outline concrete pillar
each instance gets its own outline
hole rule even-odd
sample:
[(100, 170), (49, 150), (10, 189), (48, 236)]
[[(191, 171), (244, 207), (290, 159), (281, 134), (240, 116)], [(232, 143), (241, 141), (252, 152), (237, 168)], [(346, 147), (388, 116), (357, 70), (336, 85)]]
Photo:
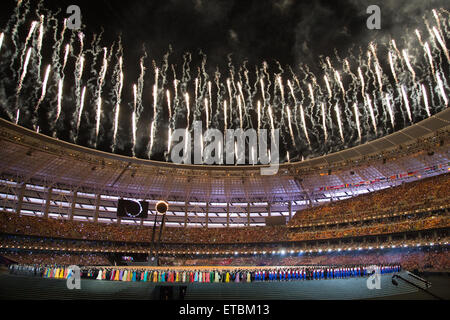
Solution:
[(289, 201), (288, 203), (289, 219), (290, 221), (292, 218), (292, 201)]
[(247, 226), (250, 226), (250, 203), (248, 203), (247, 206)]
[(186, 201), (185, 206), (185, 214), (184, 223), (184, 227), (187, 227), (188, 215), (188, 205)]
[(98, 222), (99, 208), (100, 205), (101, 195), (99, 194), (96, 195), (95, 205), (94, 218), (94, 222), (96, 223)]
[(77, 195), (77, 191), (73, 191), (72, 196), (72, 201), (70, 210), (69, 215), (69, 220), (73, 220), (74, 212), (76, 205)]
[(49, 208), (51, 203), (52, 189), (50, 186), (48, 189), (47, 187), (46, 203), (45, 201), (44, 216), (46, 218), (48, 218)]
[(24, 183), (22, 183), (19, 190), (18, 200), (16, 210), (16, 214), (19, 214), (20, 216), (23, 201), (24, 193), (26, 186), (26, 184)]
[(227, 202), (227, 227), (229, 227), (230, 219), (229, 204), (229, 202)]
[(209, 202), (206, 202), (206, 211), (205, 224), (206, 228), (208, 228), (209, 212)]
[(268, 217), (272, 216), (271, 215), (271, 203), (268, 203), (268, 208), (267, 206), (268, 213)]

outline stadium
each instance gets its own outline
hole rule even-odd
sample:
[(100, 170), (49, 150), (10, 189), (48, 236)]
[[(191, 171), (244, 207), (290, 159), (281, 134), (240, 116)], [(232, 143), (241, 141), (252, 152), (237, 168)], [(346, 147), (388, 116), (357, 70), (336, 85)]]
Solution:
[[(377, 78), (376, 73), (362, 87), (374, 91), (372, 98), (361, 93), (361, 80), (356, 80), (355, 95), (350, 94), (353, 86), (341, 81), (338, 73), (329, 92), (306, 85), (304, 91), (310, 93), (311, 110), (297, 104), (297, 90), (288, 97), (295, 104), (280, 115), (275, 109), (276, 102), (285, 107), (283, 85), (279, 85), (271, 103), (267, 97), (262, 80), (254, 82), (262, 88), (260, 105), (268, 110), (264, 117), (237, 89), (235, 110), (227, 109), (234, 100), (203, 85), (206, 108), (199, 107), (198, 119), (207, 127), (219, 123), (221, 127), (269, 129), (281, 128), (281, 160), (274, 174), (264, 175), (261, 170), (273, 164), (275, 150), (270, 148), (269, 161), (253, 161), (252, 149), (248, 148), (248, 164), (191, 164), (191, 160), (178, 163), (167, 160), (172, 146), (170, 135), (179, 124), (175, 118), (168, 126), (160, 118), (187, 108), (187, 118), (182, 127), (187, 133), (195, 119), (194, 102), (191, 106), (187, 90), (184, 94), (185, 100), (177, 109), (167, 93), (167, 102), (161, 98), (167, 92), (156, 71), (150, 126), (141, 131), (137, 109), (145, 100), (138, 98), (139, 85), (134, 87), (134, 109), (128, 114), (119, 113), (120, 96), (112, 105), (113, 116), (107, 116), (106, 92), (102, 103), (102, 82), (107, 69), (106, 62), (96, 76), (98, 88), (91, 95), (100, 102), (84, 112), (80, 92), (82, 79), (75, 48), (72, 57), (74, 68), (73, 91), (61, 110), (63, 76), (46, 94), (46, 80), (26, 75), (29, 55), (24, 44), (19, 84), (11, 99), (4, 98), (10, 84), (4, 79), (0, 125), (0, 299), (118, 299), (183, 300), (418, 299), (450, 299), (449, 273), (450, 113), (448, 107), (448, 65), (444, 48), (438, 38), (433, 44), (433, 68), (414, 68), (407, 63), (392, 77), (412, 87), (409, 102), (404, 85), (398, 85), (398, 99), (391, 105), (379, 104), (376, 118), (371, 104), (388, 85), (389, 77)], [(349, 100), (348, 109), (321, 108), (332, 99)], [(27, 109), (27, 104), (50, 117), (53, 127)], [(447, 36), (448, 21), (443, 10), (438, 13), (444, 27), (438, 31)], [(423, 90), (417, 78), (430, 80), (429, 101)], [(26, 39), (39, 38), (38, 20)], [(222, 98), (226, 101), (215, 109), (207, 101)], [(131, 118), (131, 125), (120, 126), (118, 116)], [(352, 109), (353, 98), (362, 98), (365, 103)], [(304, 119), (313, 116), (316, 106), (319, 122)], [(8, 30), (1, 34), (0, 47), (13, 43), (2, 42)], [(295, 124), (289, 121), (291, 112), (295, 113)], [(11, 52), (1, 52), (3, 61)], [(390, 71), (375, 64), (375, 70)], [(72, 102), (77, 107), (64, 112)], [(193, 96), (197, 99), (197, 79)], [(16, 13), (23, 9), (19, 0)], [(60, 61), (64, 58), (61, 41)], [(43, 98), (53, 93), (56, 99)], [(11, 108), (20, 100), (18, 109)], [(39, 95), (30, 95), (36, 89)]]

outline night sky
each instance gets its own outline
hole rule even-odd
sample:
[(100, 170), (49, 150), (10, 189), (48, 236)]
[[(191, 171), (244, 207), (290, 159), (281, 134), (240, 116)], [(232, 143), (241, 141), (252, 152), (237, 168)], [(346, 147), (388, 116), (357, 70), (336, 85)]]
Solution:
[[(52, 11), (60, 21), (69, 16), (65, 9), (70, 5), (77, 5), (81, 8), (83, 26), (81, 30), (86, 36), (87, 48), (93, 35), (102, 33), (101, 46), (109, 47), (121, 37), (127, 86), (122, 99), (128, 103), (133, 100), (129, 88), (139, 76), (139, 61), (145, 50), (147, 57), (145, 62), (147, 70), (146, 77), (151, 75), (152, 64), (161, 65), (165, 54), (171, 49), (169, 64), (179, 67), (183, 64), (183, 53), (192, 52), (192, 66), (199, 66), (204, 53), (207, 57), (206, 71), (211, 75), (219, 68), (226, 78), (229, 60), (238, 68), (243, 65), (253, 71), (266, 61), (274, 69), (296, 68), (306, 65), (312, 73), (322, 74), (319, 61), (325, 57), (347, 56), (351, 52), (359, 52), (360, 48), (365, 49), (371, 41), (386, 43), (392, 38), (396, 38), (399, 44), (409, 42), (404, 36), (414, 30), (419, 23), (423, 23), (422, 16), (433, 8), (448, 8), (448, 1), (438, 0), (429, 1), (417, 0), (412, 1), (332, 0), (308, 1), (298, 0), (250, 1), (244, 0), (161, 0), (143, 1), (91, 0), (42, 1), (41, 9)], [(370, 30), (366, 27), (367, 7), (374, 4), (381, 8), (381, 30)], [(13, 12), (17, 1), (1, 0), (0, 28), (4, 28)], [(130, 145), (119, 147), (118, 153), (130, 154)], [(98, 146), (101, 150), (110, 151), (110, 141)], [(30, 1), (32, 13), (38, 6), (38, 1)], [(63, 127), (58, 136), (66, 140)]]
[[(448, 6), (444, 0), (425, 1), (421, 0), (409, 1), (394, 0), (386, 1), (356, 0), (321, 0), (315, 1), (305, 0), (158, 0), (147, 1), (89, 0), (43, 1), (43, 7), (55, 12), (61, 11), (57, 16), (63, 19), (70, 15), (65, 13), (67, 7), (72, 4), (78, 5), (82, 13), (83, 32), (88, 35), (103, 32), (103, 44), (108, 46), (121, 36), (124, 46), (124, 53), (127, 60), (139, 60), (144, 45), (151, 59), (160, 61), (171, 45), (173, 50), (172, 57), (181, 61), (183, 53), (188, 52), (195, 54), (202, 50), (208, 57), (208, 67), (213, 70), (218, 66), (227, 66), (227, 54), (232, 54), (233, 63), (240, 64), (248, 59), (248, 66), (260, 65), (264, 60), (271, 64), (278, 60), (282, 66), (288, 65), (307, 64), (316, 72), (319, 56), (332, 56), (335, 48), (339, 54), (344, 55), (351, 49), (357, 47), (366, 47), (370, 41), (382, 39), (386, 36), (401, 37), (409, 28), (414, 29), (424, 13), (434, 8)], [(381, 30), (370, 30), (366, 28), (367, 7), (372, 4), (380, 5), (382, 15)], [(2, 0), (1, 20), (3, 25), (11, 15), (15, 6), (15, 0)]]

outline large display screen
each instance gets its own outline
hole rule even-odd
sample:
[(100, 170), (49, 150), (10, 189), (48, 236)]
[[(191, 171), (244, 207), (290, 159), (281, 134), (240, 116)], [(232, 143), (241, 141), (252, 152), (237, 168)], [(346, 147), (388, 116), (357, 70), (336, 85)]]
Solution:
[(119, 199), (118, 203), (117, 214), (118, 217), (141, 218), (147, 218), (148, 214), (148, 202), (144, 201), (127, 200), (123, 199)]

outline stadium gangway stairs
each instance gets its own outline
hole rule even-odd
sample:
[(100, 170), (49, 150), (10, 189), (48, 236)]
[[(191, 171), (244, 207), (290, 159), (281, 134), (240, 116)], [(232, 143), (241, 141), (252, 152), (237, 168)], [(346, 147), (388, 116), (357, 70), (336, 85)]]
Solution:
[(427, 290), (431, 288), (431, 283), (424, 279), (408, 271), (406, 271), (406, 277), (405, 275), (406, 280), (407, 280), (413, 283), (423, 289)]

